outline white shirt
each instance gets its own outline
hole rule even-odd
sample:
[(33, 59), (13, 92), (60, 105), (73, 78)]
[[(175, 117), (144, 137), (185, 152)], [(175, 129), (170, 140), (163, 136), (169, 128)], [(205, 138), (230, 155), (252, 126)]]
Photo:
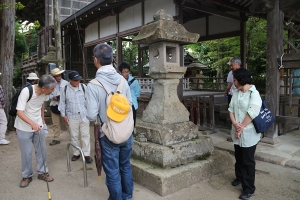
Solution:
[(49, 99), (50, 97), (51, 103), (50, 101), (50, 106), (54, 106), (59, 105), (59, 101), (57, 101), (53, 100), (53, 96), (57, 96), (60, 95), (61, 92), (68, 83), (66, 80), (62, 79), (61, 79), (60, 83), (57, 83), (55, 88), (53, 92), (51, 93)]
[[(34, 85), (33, 86), (33, 93), (31, 98), (28, 102), (29, 96), (29, 89), (25, 88), (22, 90), (18, 99), (16, 110), (20, 110), (24, 111), (24, 114), (30, 119), (41, 126), (43, 126), (43, 124), (41, 114), (41, 108), (44, 103), (44, 101), (48, 101), (49, 99), (49, 95), (42, 94), (38, 96), (35, 92)], [(23, 131), (30, 132), (34, 132), (29, 124), (27, 123), (17, 116), (14, 125), (14, 127)]]
[(231, 70), (228, 74), (227, 78), (227, 82), (233, 83), (232, 84), (232, 85), (229, 92), (230, 95), (234, 95), (233, 94), (237, 89), (234, 84), (233, 75)]

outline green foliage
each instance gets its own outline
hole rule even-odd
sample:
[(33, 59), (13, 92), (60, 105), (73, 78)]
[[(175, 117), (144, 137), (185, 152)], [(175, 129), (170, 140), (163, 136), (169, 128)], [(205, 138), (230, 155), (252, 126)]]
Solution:
[(15, 26), (15, 37), (14, 54), (14, 59), (15, 63), (17, 63), (21, 62), (22, 57), (22, 53), (25, 53), (27, 51), (28, 47), (26, 43), (26, 39), (24, 34), (19, 31), (23, 28), (22, 27), (20, 21), (16, 21)]
[[(131, 41), (123, 41), (122, 43), (123, 61), (128, 63), (129, 64), (131, 68), (130, 71), (133, 76), (137, 76), (138, 74), (138, 47), (137, 45), (133, 45)], [(128, 39), (132, 39), (136, 36), (129, 36), (125, 37)]]
[(21, 70), (20, 68), (16, 68), (14, 69), (13, 80), (13, 86), (16, 88), (18, 88), (22, 86), (22, 77)]
[[(230, 37), (232, 38), (227, 38), (208, 41), (198, 43), (185, 46), (185, 51), (188, 51), (193, 57), (197, 57), (201, 63), (211, 68), (213, 70), (209, 74), (210, 76), (218, 74), (225, 74), (222, 76), (226, 77), (226, 74), (231, 70), (227, 64), (228, 60), (232, 57), (240, 57), (240, 37)], [(265, 71), (266, 63), (266, 38), (267, 24), (265, 20), (252, 17), (250, 17), (246, 24), (246, 61), (248, 69), (252, 72), (254, 84), (258, 84), (259, 86), (264, 87), (266, 70)]]
[(29, 41), (29, 52), (33, 54), (37, 52), (38, 38), (37, 30), (39, 26), (40, 25), (36, 26), (35, 26), (30, 29), (29, 30), (29, 35), (28, 33)]
[(0, 4), (0, 10), (5, 9), (6, 9), (14, 7), (16, 10), (20, 10), (24, 8), (25, 7), (21, 2), (17, 2), (14, 4), (10, 4), (3, 2), (5, 3)]

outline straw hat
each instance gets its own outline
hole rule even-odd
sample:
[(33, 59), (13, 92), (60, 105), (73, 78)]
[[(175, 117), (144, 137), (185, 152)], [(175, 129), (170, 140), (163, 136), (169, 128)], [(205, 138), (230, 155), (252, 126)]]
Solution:
[(51, 72), (52, 77), (53, 76), (56, 76), (63, 73), (65, 70), (61, 70), (58, 68), (54, 68)]
[(36, 74), (37, 73), (30, 73), (27, 78), (29, 80), (38, 80), (39, 79)]

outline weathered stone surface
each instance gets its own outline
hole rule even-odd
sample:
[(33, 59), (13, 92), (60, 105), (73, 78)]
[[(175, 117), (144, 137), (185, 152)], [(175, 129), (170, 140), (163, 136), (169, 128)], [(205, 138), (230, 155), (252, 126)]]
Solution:
[(48, 49), (48, 52), (46, 56), (45, 54), (45, 56), (41, 58), (42, 59), (38, 61), (38, 64), (42, 64), (55, 63), (57, 64), (56, 54), (55, 49), (55, 47), (50, 45)]
[(210, 157), (205, 160), (198, 161), (184, 165), (180, 166), (180, 167), (164, 169), (155, 167), (140, 161), (133, 159), (131, 159), (134, 181), (139, 184), (153, 191), (162, 196), (170, 194), (187, 187), (200, 181), (210, 177), (215, 174), (222, 172), (231, 168), (233, 164), (231, 157), (229, 153), (224, 151), (214, 151)]
[(133, 39), (133, 43), (136, 44), (147, 44), (156, 42), (161, 41), (175, 41), (176, 43), (185, 44), (196, 43), (201, 35), (195, 33), (191, 33), (186, 30), (183, 25), (179, 24), (175, 21), (174, 21), (172, 16), (164, 12), (166, 11), (162, 9), (157, 12), (157, 13), (154, 17), (154, 21), (149, 23), (141, 28), (141, 30), (139, 34)]
[(146, 142), (140, 142), (135, 140), (133, 144), (133, 149), (132, 154), (133, 158), (164, 168), (171, 167), (176, 167), (186, 163), (191, 162), (202, 157), (202, 156), (206, 154), (210, 154), (213, 152), (214, 148), (211, 137), (202, 136), (202, 137), (177, 144), (166, 146), (159, 145), (154, 143)]
[(163, 145), (170, 145), (181, 142), (189, 140), (197, 137), (198, 131), (198, 126), (193, 123), (189, 121), (180, 123), (172, 124), (157, 124), (140, 121), (136, 126), (136, 130), (135, 135), (137, 138), (139, 134), (144, 134), (144, 135), (147, 139), (147, 141)]
[(154, 79), (178, 79), (182, 78), (182, 76), (186, 71), (187, 67), (180, 67), (180, 49), (178, 44), (176, 43), (164, 42), (157, 42), (159, 43), (150, 44), (149, 47), (149, 76), (153, 78)]
[(170, 124), (184, 122), (189, 122), (189, 113), (183, 104), (179, 100), (176, 92), (179, 81), (178, 79), (160, 79), (158, 80), (154, 80), (154, 93), (151, 100), (147, 107), (145, 111), (144, 109), (142, 120), (146, 122), (157, 124)]

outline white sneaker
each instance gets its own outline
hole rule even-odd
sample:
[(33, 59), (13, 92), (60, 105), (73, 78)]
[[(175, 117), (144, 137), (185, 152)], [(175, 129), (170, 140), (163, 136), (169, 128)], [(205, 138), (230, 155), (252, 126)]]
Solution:
[(7, 139), (2, 139), (1, 141), (0, 139), (0, 144), (6, 145), (10, 143), (10, 141), (5, 140)]

